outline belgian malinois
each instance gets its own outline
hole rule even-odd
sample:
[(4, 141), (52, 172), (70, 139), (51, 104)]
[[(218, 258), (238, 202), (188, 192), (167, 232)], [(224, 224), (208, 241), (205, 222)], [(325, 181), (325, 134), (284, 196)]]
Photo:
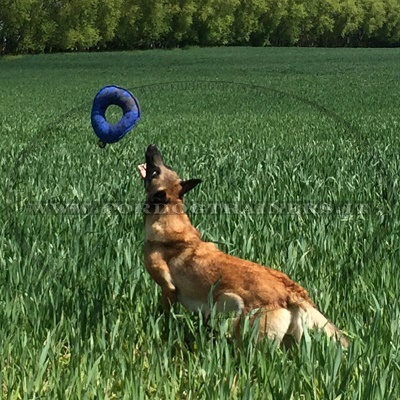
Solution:
[(200, 311), (207, 316), (210, 311), (210, 293), (212, 293), (213, 304), (217, 311), (226, 312), (236, 312), (235, 333), (240, 337), (240, 319), (249, 315), (252, 322), (259, 317), (259, 333), (279, 342), (291, 336), (298, 342), (301, 338), (304, 327), (322, 329), (331, 337), (340, 341), (345, 348), (349, 345), (345, 335), (319, 311), (311, 300), (306, 290), (282, 272), (226, 254), (219, 250), (215, 244), (203, 241), (198, 230), (193, 226), (184, 210), (183, 203), (183, 196), (200, 183), (200, 179), (181, 180), (175, 171), (165, 165), (160, 152), (156, 145), (149, 145), (145, 153), (145, 163), (138, 166), (139, 172), (144, 181), (146, 194), (145, 213), (145, 266), (150, 275), (161, 288), (164, 307), (168, 310), (173, 303), (179, 302), (186, 308), (193, 311)]

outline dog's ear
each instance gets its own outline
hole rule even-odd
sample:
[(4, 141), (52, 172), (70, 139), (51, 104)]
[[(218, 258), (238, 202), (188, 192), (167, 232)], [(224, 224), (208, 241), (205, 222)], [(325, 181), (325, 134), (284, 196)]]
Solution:
[(199, 179), (189, 179), (191, 180), (181, 181), (180, 183), (181, 187), (182, 187), (179, 194), (180, 198), (183, 198), (184, 195), (195, 187), (203, 181)]
[(151, 202), (154, 204), (167, 204), (168, 202), (166, 192), (163, 190), (159, 190), (161, 191), (157, 191), (152, 197), (151, 195)]

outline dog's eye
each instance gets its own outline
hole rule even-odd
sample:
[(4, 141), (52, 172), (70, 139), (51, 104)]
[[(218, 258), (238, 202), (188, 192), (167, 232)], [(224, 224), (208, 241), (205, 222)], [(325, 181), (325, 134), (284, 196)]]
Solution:
[(158, 173), (155, 169), (152, 173), (151, 178), (155, 178), (158, 174)]

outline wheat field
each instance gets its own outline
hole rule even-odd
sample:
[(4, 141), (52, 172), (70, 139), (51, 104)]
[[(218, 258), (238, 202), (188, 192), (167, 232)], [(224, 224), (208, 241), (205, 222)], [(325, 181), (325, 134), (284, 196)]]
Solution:
[[(0, 59), (0, 340), (1, 399), (342, 399), (400, 399), (399, 303), (400, 261), (400, 213), (398, 201), (400, 167), (399, 138), (400, 85), (398, 64), (400, 57), (399, 49), (195, 48), (185, 50), (66, 54), (8, 57)], [(242, 350), (237, 349), (231, 338), (231, 317), (215, 316), (206, 330), (200, 317), (178, 306), (166, 317), (160, 305), (160, 293), (143, 266), (143, 185), (135, 169), (144, 159), (144, 148), (154, 142), (161, 148), (166, 162), (184, 178), (201, 178), (204, 182), (186, 197), (189, 216), (205, 240), (213, 241), (226, 252), (282, 270), (306, 288), (319, 308), (350, 336), (351, 344), (346, 352), (318, 332), (311, 332), (288, 353), (267, 340), (256, 345), (254, 330), (245, 325)], [(90, 106), (97, 91), (105, 84), (116, 84), (131, 90), (141, 103), (142, 119), (121, 142), (99, 149), (90, 125)], [(118, 121), (121, 112), (114, 106), (106, 112), (110, 121)]]

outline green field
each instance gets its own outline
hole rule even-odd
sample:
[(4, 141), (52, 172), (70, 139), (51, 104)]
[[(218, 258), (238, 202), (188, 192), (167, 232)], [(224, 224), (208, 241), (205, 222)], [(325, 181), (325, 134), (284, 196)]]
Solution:
[[(197, 48), (188, 50), (24, 56), (0, 59), (0, 360), (1, 399), (359, 399), (400, 399), (400, 212), (398, 200), (400, 168), (400, 95), (399, 49), (351, 49)], [(186, 198), (192, 221), (206, 239), (228, 252), (282, 270), (306, 288), (320, 309), (352, 338), (347, 352), (314, 331), (289, 353), (264, 340), (256, 347), (251, 329), (245, 335), (243, 348), (239, 352), (230, 338), (230, 318), (214, 318), (212, 334), (199, 323), (199, 318), (178, 306), (168, 318), (161, 311), (159, 290), (143, 268), (143, 218), (139, 209), (144, 200), (143, 185), (135, 169), (144, 159), (144, 148), (151, 143), (158, 143), (166, 160), (183, 178), (201, 178), (204, 182)], [(103, 85), (114, 83), (132, 90), (142, 106), (142, 120), (121, 142), (100, 150), (90, 125), (90, 107), (95, 94)], [(211, 212), (210, 206), (227, 204), (234, 212)], [(114, 121), (119, 118), (119, 110), (112, 109), (107, 116)]]

